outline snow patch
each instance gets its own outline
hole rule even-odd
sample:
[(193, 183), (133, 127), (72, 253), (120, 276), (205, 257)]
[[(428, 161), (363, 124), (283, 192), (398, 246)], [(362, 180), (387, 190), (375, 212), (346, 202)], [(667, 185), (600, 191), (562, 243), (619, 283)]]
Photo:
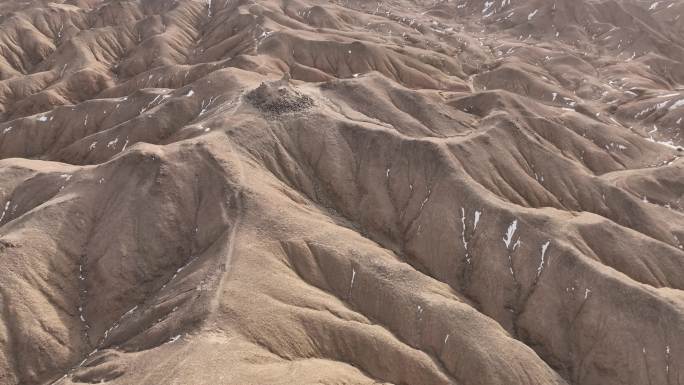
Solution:
[(465, 236), (466, 230), (466, 218), (465, 209), (463, 206), (461, 209), (462, 216), (461, 214), (462, 232), (462, 242), (466, 255), (466, 263), (470, 264), (470, 258), (468, 252), (468, 243)]
[(481, 211), (477, 210), (475, 211), (474, 222), (474, 226), (473, 230), (475, 230), (476, 229), (480, 219), (481, 215)]
[[(680, 107), (684, 106), (684, 99), (681, 99), (670, 105), (671, 106), (667, 109), (671, 111)], [(680, 120), (681, 122), (681, 117)]]
[[(509, 226), (507, 230), (506, 236), (503, 239), (507, 249), (510, 247), (510, 244), (515, 233), (517, 229), (517, 226), (518, 222), (516, 218)], [(515, 244), (514, 247), (515, 249)]]
[(113, 140), (109, 141), (107, 144), (107, 148), (114, 148), (118, 142), (118, 137)]
[(533, 19), (536, 14), (537, 14), (539, 10), (537, 9), (536, 9), (528, 15), (528, 21)]
[(2, 214), (0, 216), (0, 224), (4, 218), (6, 214), (8, 209), (9, 209), (11, 202), (12, 201), (8, 200), (5, 205)]
[(183, 336), (181, 335), (177, 335), (173, 337), (167, 342), (169, 343), (173, 343), (180, 339)]
[(548, 248), (550, 244), (550, 241), (548, 241), (542, 245), (541, 252), (541, 257), (540, 264), (537, 269), (537, 276), (538, 278), (541, 274), (543, 270), (545, 262), (545, 255)]

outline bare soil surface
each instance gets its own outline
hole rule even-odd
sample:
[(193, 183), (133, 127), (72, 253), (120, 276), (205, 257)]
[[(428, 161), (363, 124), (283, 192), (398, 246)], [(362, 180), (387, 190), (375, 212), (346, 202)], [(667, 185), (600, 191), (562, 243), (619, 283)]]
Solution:
[(0, 384), (92, 384), (276, 385), (331, 384), (478, 385), (684, 385), (684, 2), (677, 0), (475, 0), (366, 2), (355, 0), (0, 0)]

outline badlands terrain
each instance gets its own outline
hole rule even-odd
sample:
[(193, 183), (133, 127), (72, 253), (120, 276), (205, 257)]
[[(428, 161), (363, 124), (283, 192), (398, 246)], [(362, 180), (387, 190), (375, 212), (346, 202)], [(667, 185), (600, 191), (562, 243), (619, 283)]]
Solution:
[(51, 384), (307, 385), (312, 384), (502, 385), (684, 385), (684, 150), (684, 3), (680, 0), (382, 0), (0, 0), (0, 385)]

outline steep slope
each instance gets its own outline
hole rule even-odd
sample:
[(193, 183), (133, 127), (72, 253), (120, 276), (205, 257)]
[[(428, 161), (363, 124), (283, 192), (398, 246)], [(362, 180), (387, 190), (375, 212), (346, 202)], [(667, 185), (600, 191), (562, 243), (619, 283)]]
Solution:
[(0, 328), (0, 384), (320, 384), (395, 384), (566, 385), (676, 384), (684, 380), (684, 149), (684, 52), (680, 2), (615, 0), (380, 2), (297, 0), (82, 0), (52, 1), (0, 2)]

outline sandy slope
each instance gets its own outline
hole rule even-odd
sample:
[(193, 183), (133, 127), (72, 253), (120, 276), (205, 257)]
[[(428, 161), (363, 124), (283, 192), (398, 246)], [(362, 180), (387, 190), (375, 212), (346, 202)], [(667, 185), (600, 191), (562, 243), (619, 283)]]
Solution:
[(0, 384), (275, 384), (672, 385), (684, 382), (684, 151), (684, 3), (673, 0), (481, 0), (380, 2), (297, 0), (88, 0), (0, 2)]

